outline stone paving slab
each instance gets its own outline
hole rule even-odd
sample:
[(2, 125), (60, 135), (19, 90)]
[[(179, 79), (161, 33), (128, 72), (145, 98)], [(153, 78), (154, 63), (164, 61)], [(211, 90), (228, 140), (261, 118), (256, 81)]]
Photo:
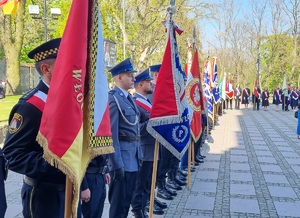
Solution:
[[(219, 117), (218, 125), (214, 126), (213, 130), (203, 146), (202, 153), (207, 156), (204, 163), (197, 167), (195, 172), (191, 174), (191, 189), (184, 187), (172, 201), (165, 201), (169, 207), (162, 216), (154, 215), (155, 218), (163, 217), (167, 218), (220, 217), (300, 217), (300, 141), (296, 136), (296, 130), (297, 120), (293, 118), (293, 112), (277, 112), (272, 104), (267, 111), (253, 111), (251, 107), (247, 110), (226, 110), (224, 115)], [(20, 195), (22, 176), (11, 172), (6, 183), (6, 192), (8, 204), (6, 218), (17, 218), (22, 217), (21, 213), (22, 209)], [(108, 217), (109, 204), (106, 199), (103, 217)], [(130, 212), (128, 217), (133, 217)]]

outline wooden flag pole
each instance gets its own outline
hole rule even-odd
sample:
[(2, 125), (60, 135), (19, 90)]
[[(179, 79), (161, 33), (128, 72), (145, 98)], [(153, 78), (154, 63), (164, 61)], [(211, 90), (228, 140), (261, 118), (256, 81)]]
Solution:
[(157, 170), (158, 157), (159, 151), (159, 143), (157, 139), (155, 142), (154, 158), (153, 163), (152, 178), (151, 189), (150, 200), (149, 217), (152, 218), (153, 216), (154, 199), (155, 189), (156, 180)]
[(191, 136), (191, 159), (188, 160), (192, 161), (193, 166), (195, 166), (195, 153), (194, 140), (192, 138)]
[(283, 111), (285, 112), (286, 105), (286, 101), (285, 94), (283, 95), (284, 101), (284, 106)]
[(73, 186), (71, 181), (68, 176), (66, 176), (66, 180), (65, 193), (65, 203), (64, 218), (71, 218), (72, 216), (72, 194)]
[(215, 105), (216, 104), (212, 103), (212, 111), (213, 109), (212, 114), (212, 128), (214, 128), (214, 127), (215, 113), (214, 115), (215, 111)]
[(191, 143), (190, 141), (188, 148), (188, 177), (187, 184), (187, 188), (190, 189), (191, 177)]
[(253, 94), (253, 110), (256, 110), (256, 97), (254, 93)]
[(207, 136), (209, 133), (209, 117), (207, 112), (207, 126), (206, 130), (207, 132)]

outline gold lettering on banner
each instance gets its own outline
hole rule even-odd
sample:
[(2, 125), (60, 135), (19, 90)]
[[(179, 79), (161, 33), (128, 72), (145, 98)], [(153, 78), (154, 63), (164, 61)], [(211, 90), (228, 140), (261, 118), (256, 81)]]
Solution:
[(82, 83), (81, 84), (82, 80), (82, 70), (73, 70), (73, 78), (77, 80), (76, 81), (74, 85), (74, 91), (76, 94), (76, 100), (80, 105), (81, 111), (83, 111), (83, 103), (84, 99)]

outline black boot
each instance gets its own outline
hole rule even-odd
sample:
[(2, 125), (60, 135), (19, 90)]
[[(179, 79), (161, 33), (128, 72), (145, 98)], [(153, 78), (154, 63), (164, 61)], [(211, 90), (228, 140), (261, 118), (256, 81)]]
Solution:
[(157, 197), (167, 200), (173, 200), (174, 198), (169, 194), (165, 188), (165, 186), (163, 182), (157, 182), (157, 188), (158, 186), (157, 193)]
[(154, 198), (154, 203), (160, 207), (160, 208), (165, 209), (168, 207), (166, 203), (158, 200), (157, 198)]
[(175, 176), (175, 181), (178, 185), (183, 186), (187, 185), (187, 182), (182, 180), (179, 178), (177, 177), (179, 176)]
[(146, 207), (145, 209), (144, 207), (143, 212), (144, 218), (149, 218), (147, 211)]
[(185, 177), (187, 177), (188, 173), (187, 175), (187, 172), (180, 169), (179, 168), (178, 172)]
[(176, 195), (177, 197), (177, 192), (174, 190), (173, 190), (170, 188), (166, 186), (167, 187), (165, 187), (167, 191), (170, 195), (175, 197)]
[(158, 205), (154, 204), (153, 210), (153, 214), (159, 215), (163, 215), (164, 213), (163, 209), (161, 209)]
[(183, 181), (187, 181), (187, 178), (180, 173), (178, 171), (176, 177), (181, 180)]
[(168, 177), (166, 185), (166, 187), (176, 190), (182, 190), (182, 187), (180, 185), (179, 186), (175, 180), (175, 173), (171, 172), (173, 173), (168, 172)]
[(136, 218), (144, 218), (144, 212), (142, 209), (137, 211), (131, 211), (133, 212), (133, 216)]

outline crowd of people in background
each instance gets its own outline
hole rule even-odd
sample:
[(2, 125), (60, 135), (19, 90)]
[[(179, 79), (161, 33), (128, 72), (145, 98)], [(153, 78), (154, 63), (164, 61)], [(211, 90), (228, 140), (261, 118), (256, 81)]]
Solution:
[(287, 111), (291, 110), (294, 111), (298, 110), (300, 90), (296, 87), (291, 86), (287, 86), (287, 89), (283, 91), (278, 85), (271, 94), (268, 89), (264, 87), (263, 91), (257, 86), (255, 86), (252, 92), (250, 90), (247, 85), (242, 91), (239, 84), (233, 89), (234, 95), (233, 99), (226, 96), (226, 99), (224, 108), (228, 109), (232, 109), (233, 100), (234, 98), (235, 109), (240, 109), (240, 104), (244, 105), (244, 109), (248, 110), (249, 104), (250, 103), (254, 104), (253, 110), (260, 110), (260, 106), (262, 106), (265, 112), (270, 104), (274, 104), (276, 107), (275, 111), (279, 111), (281, 106), (282, 111)]

